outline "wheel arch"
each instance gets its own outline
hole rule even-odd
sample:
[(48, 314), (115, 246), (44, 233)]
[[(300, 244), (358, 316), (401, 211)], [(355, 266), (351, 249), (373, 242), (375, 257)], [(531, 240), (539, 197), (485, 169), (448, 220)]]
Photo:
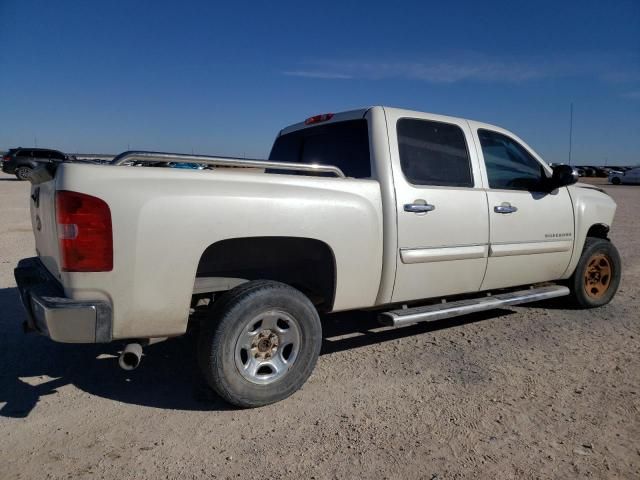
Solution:
[(196, 280), (204, 278), (216, 278), (229, 279), (234, 283), (255, 280), (275, 280), (289, 285), (306, 294), (320, 311), (332, 311), (335, 299), (337, 275), (335, 255), (330, 246), (324, 242), (313, 238), (281, 236), (263, 236), (259, 237), (243, 237), (220, 240), (208, 246), (200, 257), (196, 273)]
[(594, 237), (603, 239), (608, 240), (608, 234), (610, 227), (603, 223), (598, 223), (591, 225), (587, 231), (586, 237)]
[(29, 168), (33, 170), (37, 168), (37, 167), (41, 164), (37, 162), (32, 160), (20, 160), (15, 166), (16, 171), (18, 168), (23, 167)]
[(608, 234), (610, 230), (610, 226), (606, 223), (599, 222), (590, 224), (589, 228), (583, 230), (581, 235), (579, 230), (576, 233), (576, 238), (573, 253), (569, 265), (560, 279), (568, 279), (574, 272), (582, 255), (583, 250), (586, 242), (589, 237), (598, 238), (609, 241)]

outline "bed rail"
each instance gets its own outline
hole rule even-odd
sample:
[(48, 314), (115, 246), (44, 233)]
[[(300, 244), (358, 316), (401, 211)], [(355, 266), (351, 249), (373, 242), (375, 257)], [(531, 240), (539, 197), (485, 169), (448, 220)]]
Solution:
[(268, 160), (246, 159), (227, 157), (223, 157), (169, 153), (161, 152), (137, 151), (127, 151), (118, 155), (111, 161), (111, 165), (117, 166), (136, 161), (158, 163), (194, 163), (218, 166), (273, 169), (274, 170), (289, 170), (316, 173), (330, 173), (340, 178), (346, 178), (345, 174), (338, 167), (329, 165), (311, 164), (280, 162)]

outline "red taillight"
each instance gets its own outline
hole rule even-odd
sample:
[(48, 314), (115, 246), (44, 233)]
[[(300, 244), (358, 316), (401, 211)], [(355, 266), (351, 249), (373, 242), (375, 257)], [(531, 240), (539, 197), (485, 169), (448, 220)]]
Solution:
[(306, 119), (304, 123), (306, 124), (304, 125), (309, 125), (326, 121), (330, 120), (334, 115), (333, 113), (325, 113), (327, 114), (322, 114), (313, 116)]
[(11, 156), (10, 155), (6, 155), (2, 157), (3, 162), (6, 162), (11, 160)]
[(56, 207), (57, 225), (61, 259), (61, 267), (63, 271), (72, 272), (88, 272), (111, 271), (113, 267), (113, 246), (111, 216), (109, 207), (103, 200), (88, 195), (70, 191), (57, 191), (56, 196)]

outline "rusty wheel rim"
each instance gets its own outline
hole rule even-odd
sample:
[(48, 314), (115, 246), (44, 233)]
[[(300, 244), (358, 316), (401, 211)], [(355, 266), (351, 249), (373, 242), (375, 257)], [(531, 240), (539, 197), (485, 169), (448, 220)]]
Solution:
[(610, 285), (612, 277), (612, 271), (611, 260), (607, 255), (599, 253), (600, 254), (594, 254), (589, 260), (584, 276), (584, 286), (586, 294), (591, 298), (598, 299), (604, 296)]
[(296, 318), (281, 310), (274, 309), (265, 311), (247, 321), (237, 339), (235, 351), (235, 363), (241, 375), (250, 382), (263, 385), (272, 383), (286, 375), (298, 357), (301, 346), (302, 338), (301, 328)]

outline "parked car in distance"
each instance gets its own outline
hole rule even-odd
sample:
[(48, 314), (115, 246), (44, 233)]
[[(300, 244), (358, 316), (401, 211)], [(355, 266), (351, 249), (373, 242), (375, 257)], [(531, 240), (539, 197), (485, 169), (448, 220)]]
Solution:
[(43, 164), (54, 163), (60, 163), (66, 160), (70, 160), (73, 158), (66, 154), (57, 150), (38, 148), (25, 148), (20, 147), (9, 150), (2, 158), (2, 171), (6, 173), (15, 175), (20, 180), (29, 180), (34, 169)]
[(627, 170), (634, 168), (635, 167), (629, 166), (617, 166), (611, 165), (606, 167), (607, 169), (620, 172), (624, 172)]
[(609, 183), (616, 185), (625, 184), (640, 184), (640, 167), (634, 167), (636, 168), (631, 168), (624, 171), (610, 171), (608, 178)]
[(594, 176), (597, 177), (607, 177), (608, 173), (604, 167), (598, 166), (589, 166), (588, 168), (592, 169), (594, 172)]
[(171, 162), (165, 165), (170, 168), (188, 169), (201, 170), (205, 168), (205, 166), (201, 164), (195, 163), (193, 163)]

